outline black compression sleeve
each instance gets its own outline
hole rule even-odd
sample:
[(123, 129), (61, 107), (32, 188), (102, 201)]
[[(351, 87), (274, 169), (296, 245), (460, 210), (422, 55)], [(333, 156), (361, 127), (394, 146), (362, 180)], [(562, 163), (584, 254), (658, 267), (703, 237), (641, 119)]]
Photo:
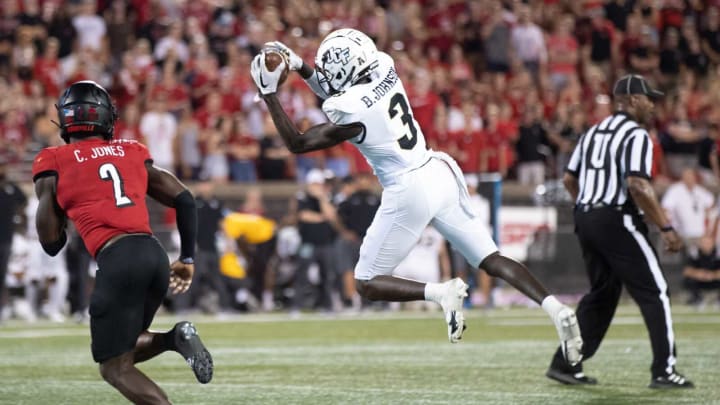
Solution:
[(174, 199), (174, 207), (176, 210), (176, 220), (177, 226), (180, 236), (181, 246), (180, 248), (181, 258), (194, 258), (197, 233), (197, 210), (195, 200), (189, 191), (185, 190), (179, 194)]
[(53, 257), (57, 255), (67, 242), (67, 233), (63, 230), (60, 235), (60, 238), (56, 241), (52, 243), (41, 243), (43, 250), (49, 255)]

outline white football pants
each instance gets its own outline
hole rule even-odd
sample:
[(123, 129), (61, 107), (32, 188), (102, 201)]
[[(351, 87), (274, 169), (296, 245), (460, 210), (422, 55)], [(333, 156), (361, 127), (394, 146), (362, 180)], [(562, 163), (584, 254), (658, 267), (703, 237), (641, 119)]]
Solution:
[(454, 249), (458, 250), (474, 268), (478, 268), (480, 263), (488, 256), (498, 250), (485, 223), (470, 208), (466, 185), (463, 176), (453, 159), (442, 153), (434, 152), (433, 157), (424, 166), (399, 176), (396, 183), (383, 189), (381, 204), (360, 248), (360, 257), (355, 269), (355, 278), (359, 280), (369, 280), (379, 275), (390, 275), (417, 242), (424, 228), (430, 223), (450, 242)]

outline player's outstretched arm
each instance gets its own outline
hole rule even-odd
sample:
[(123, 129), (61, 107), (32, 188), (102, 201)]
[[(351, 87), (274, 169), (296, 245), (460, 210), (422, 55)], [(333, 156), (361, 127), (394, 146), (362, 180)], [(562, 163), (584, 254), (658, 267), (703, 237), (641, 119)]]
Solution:
[(67, 223), (65, 214), (56, 202), (56, 176), (45, 176), (37, 179), (35, 183), (35, 191), (39, 201), (36, 217), (36, 227), (38, 234), (39, 240), (44, 251), (51, 256), (55, 256), (64, 246), (67, 240), (65, 229)]
[(166, 206), (175, 208), (177, 228), (180, 235), (180, 259), (171, 264), (171, 271), (170, 288), (174, 294), (185, 292), (189, 289), (194, 271), (193, 261), (197, 234), (197, 211), (194, 197), (187, 187), (168, 171), (154, 166), (151, 162), (147, 162), (146, 167), (148, 174), (148, 195), (162, 204)]
[(276, 94), (282, 72), (285, 67), (285, 62), (281, 62), (272, 72), (268, 70), (264, 61), (264, 52), (254, 58), (251, 64), (251, 75), (263, 100), (266, 104), (279, 134), (290, 151), (294, 153), (303, 153), (333, 146), (361, 134), (364, 128), (361, 124), (340, 125), (330, 124), (323, 124), (312, 127), (304, 133), (300, 132), (284, 110)]
[(262, 95), (262, 98), (267, 105), (274, 123), (278, 131), (284, 142), (290, 151), (297, 154), (327, 148), (341, 143), (344, 141), (360, 135), (364, 129), (362, 124), (337, 125), (330, 123), (321, 124), (310, 128), (304, 133), (300, 132), (284, 110), (275, 93)]

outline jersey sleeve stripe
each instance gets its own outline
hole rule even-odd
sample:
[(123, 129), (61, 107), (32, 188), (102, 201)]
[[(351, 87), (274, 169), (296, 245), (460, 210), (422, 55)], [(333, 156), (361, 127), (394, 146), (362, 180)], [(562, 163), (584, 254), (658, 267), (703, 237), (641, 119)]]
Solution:
[(46, 170), (35, 174), (33, 177), (33, 182), (35, 182), (39, 179), (41, 178), (53, 176), (57, 177), (59, 173), (55, 170)]
[(647, 149), (646, 140), (647, 138), (643, 132), (637, 131), (633, 134), (633, 140), (630, 144), (630, 164), (628, 167), (628, 171), (642, 171), (643, 167), (644, 157), (644, 153)]
[(360, 122), (359, 122), (355, 125), (361, 125), (362, 127), (362, 132), (359, 136), (358, 134), (359, 140), (355, 141), (351, 139), (351, 143), (352, 142), (359, 145), (363, 143), (366, 137), (367, 132), (366, 128), (364, 124)]
[(647, 149), (645, 152), (645, 171), (649, 177), (652, 177), (653, 157), (653, 150), (654, 146), (652, 142), (651, 142), (649, 138), (647, 138)]

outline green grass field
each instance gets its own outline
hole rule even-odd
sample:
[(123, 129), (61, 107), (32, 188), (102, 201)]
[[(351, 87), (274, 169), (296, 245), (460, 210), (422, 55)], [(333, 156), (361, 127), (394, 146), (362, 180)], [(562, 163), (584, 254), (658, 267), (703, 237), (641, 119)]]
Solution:
[[(650, 350), (647, 334), (635, 306), (622, 307), (596, 358), (586, 364), (586, 373), (597, 377), (601, 384), (591, 387), (565, 387), (543, 377), (556, 343), (555, 329), (540, 309), (473, 311), (468, 314), (469, 328), (462, 343), (455, 345), (448, 344), (440, 313), (378, 313), (332, 316), (313, 314), (292, 320), (285, 314), (241, 316), (223, 321), (190, 315), (215, 358), (215, 379), (208, 385), (197, 385), (191, 371), (176, 353), (166, 353), (140, 366), (166, 390), (174, 404), (589, 404), (720, 404), (720, 311), (699, 312), (678, 305), (674, 310), (679, 359), (678, 369), (696, 382), (696, 390), (657, 391), (646, 388), (649, 381)], [(88, 326), (70, 324), (56, 325), (44, 323), (29, 325), (11, 322), (0, 327), (0, 404), (106, 404), (125, 403), (124, 399), (101, 379), (90, 356)], [(155, 328), (169, 328), (176, 320), (168, 315), (156, 319)]]

